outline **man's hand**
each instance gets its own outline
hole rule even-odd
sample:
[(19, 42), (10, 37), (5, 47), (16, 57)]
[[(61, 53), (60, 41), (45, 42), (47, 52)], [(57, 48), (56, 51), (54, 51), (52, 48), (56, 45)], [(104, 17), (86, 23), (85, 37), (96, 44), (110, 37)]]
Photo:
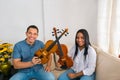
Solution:
[(41, 64), (41, 59), (37, 57), (33, 57), (32, 61), (31, 61), (33, 65), (40, 64)]
[(46, 66), (45, 69), (46, 72), (50, 72), (51, 70), (52, 69), (48, 66)]

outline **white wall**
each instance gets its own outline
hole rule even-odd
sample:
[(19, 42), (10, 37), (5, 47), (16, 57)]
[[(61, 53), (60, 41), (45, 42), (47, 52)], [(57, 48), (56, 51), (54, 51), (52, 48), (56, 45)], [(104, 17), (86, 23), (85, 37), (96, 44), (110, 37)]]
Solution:
[[(14, 44), (15, 43), (19, 41), (20, 40), (25, 39), (25, 33), (26, 29), (29, 25), (34, 24), (36, 25), (41, 29), (42, 29), (43, 25), (42, 18), (42, 6), (41, 8), (42, 1), (40, 0), (0, 0), (0, 40), (2, 40), (2, 42), (9, 42)], [(44, 30), (40, 30), (40, 34), (44, 34), (43, 33), (43, 31)], [(43, 35), (42, 35), (38, 38), (40, 39), (43, 39)]]
[(45, 40), (51, 39), (53, 37), (47, 34), (50, 34), (52, 32), (52, 28), (55, 26), (61, 29), (63, 28), (63, 29), (67, 27), (68, 27), (69, 31), (69, 35), (66, 37), (62, 37), (61, 39), (61, 43), (64, 43), (68, 45), (68, 47), (72, 47), (70, 46), (74, 44), (74, 38), (76, 33), (78, 29), (83, 28), (87, 29), (90, 35), (90, 39), (93, 44), (96, 44), (97, 40), (96, 38), (97, 34), (96, 35), (97, 31), (97, 0), (44, 0), (44, 13), (45, 19), (44, 17), (45, 29)]
[(52, 35), (52, 31), (53, 27), (56, 27), (60, 29), (68, 28), (69, 35), (66, 37), (63, 36), (60, 40), (61, 43), (65, 43), (69, 48), (74, 44), (74, 40), (75, 34), (78, 29), (83, 28), (87, 29), (90, 35), (90, 39), (93, 44), (96, 44), (97, 42), (97, 20), (97, 0), (0, 0), (0, 29), (1, 27), (0, 36), (0, 41), (1, 39), (4, 43), (5, 41), (7, 42), (16, 43), (16, 42), (25, 38), (25, 36), (24, 34), (26, 30), (26, 27), (30, 25), (30, 24), (34, 24), (38, 26), (40, 30), (40, 35), (38, 39), (40, 39), (44, 41), (45, 42), (50, 39), (55, 39)]

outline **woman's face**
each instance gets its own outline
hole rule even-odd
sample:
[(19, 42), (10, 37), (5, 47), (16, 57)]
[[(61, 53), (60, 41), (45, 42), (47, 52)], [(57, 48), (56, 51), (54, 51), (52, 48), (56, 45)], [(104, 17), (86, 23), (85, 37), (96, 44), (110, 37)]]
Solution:
[(85, 43), (85, 40), (83, 35), (80, 31), (77, 35), (76, 40), (79, 47), (84, 47)]
[(37, 39), (38, 35), (37, 29), (33, 28), (31, 28), (27, 31), (29, 32), (26, 32), (26, 34), (27, 40), (26, 38), (27, 43), (32, 45), (35, 41)]

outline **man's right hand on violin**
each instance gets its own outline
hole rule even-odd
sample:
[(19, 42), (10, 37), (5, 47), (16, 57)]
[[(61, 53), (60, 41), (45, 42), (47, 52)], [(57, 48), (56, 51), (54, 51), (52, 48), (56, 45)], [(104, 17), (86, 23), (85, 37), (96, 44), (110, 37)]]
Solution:
[(41, 59), (37, 57), (33, 57), (31, 62), (33, 65), (40, 64), (41, 64)]

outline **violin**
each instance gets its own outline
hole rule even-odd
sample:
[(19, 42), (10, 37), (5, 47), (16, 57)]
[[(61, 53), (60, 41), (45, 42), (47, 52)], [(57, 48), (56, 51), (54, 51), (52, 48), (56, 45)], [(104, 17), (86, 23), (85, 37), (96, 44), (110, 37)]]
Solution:
[[(61, 42), (57, 41), (57, 45), (58, 47), (56, 51), (56, 54), (59, 56), (58, 63), (60, 63), (61, 67), (59, 68), (66, 69), (67, 69), (73, 66), (73, 60), (67, 55), (68, 51), (67, 46), (65, 44), (61, 44), (59, 43)], [(55, 39), (58, 39), (57, 33), (57, 29), (54, 27), (53, 29), (55, 37), (57, 38)], [(59, 33), (59, 32), (58, 31), (58, 33)]]
[(54, 41), (52, 40), (48, 40), (46, 43), (44, 48), (42, 49), (40, 49), (36, 51), (34, 56), (35, 56), (41, 59), (41, 64), (44, 64), (48, 62), (49, 60), (49, 58), (50, 54), (56, 52), (57, 48), (56, 43), (68, 30), (69, 29), (65, 29), (63, 33)]

